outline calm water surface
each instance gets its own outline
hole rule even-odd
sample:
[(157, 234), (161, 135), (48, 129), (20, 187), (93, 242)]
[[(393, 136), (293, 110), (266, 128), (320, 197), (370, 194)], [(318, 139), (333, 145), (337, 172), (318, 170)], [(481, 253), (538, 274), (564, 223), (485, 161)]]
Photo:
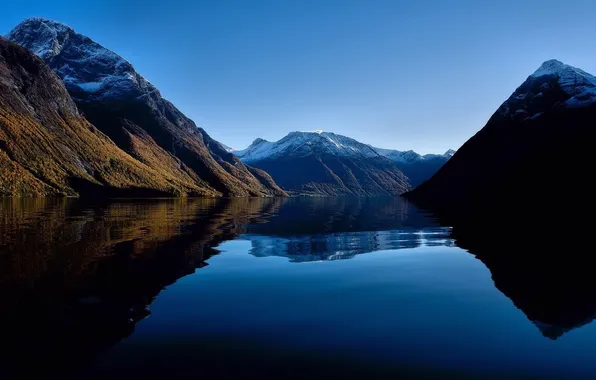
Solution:
[(466, 240), (455, 239), (451, 229), (401, 199), (314, 198), (310, 199), (163, 200), (92, 202), (77, 200), (0, 200), (0, 278), (2, 353), (0, 368), (5, 378), (33, 371), (43, 371), (45, 377), (60, 376), (136, 377), (188, 375), (205, 378), (226, 377), (304, 378), (349, 377), (393, 378), (397, 375), (434, 378), (486, 378), (489, 374), (497, 378), (596, 377), (596, 324), (590, 324), (595, 310), (582, 299), (573, 302), (549, 288), (546, 299), (539, 278), (520, 282), (518, 273), (508, 271), (511, 264), (486, 254), (500, 240), (499, 248), (516, 245), (495, 231), (494, 240), (474, 243), (472, 253), (462, 248)]

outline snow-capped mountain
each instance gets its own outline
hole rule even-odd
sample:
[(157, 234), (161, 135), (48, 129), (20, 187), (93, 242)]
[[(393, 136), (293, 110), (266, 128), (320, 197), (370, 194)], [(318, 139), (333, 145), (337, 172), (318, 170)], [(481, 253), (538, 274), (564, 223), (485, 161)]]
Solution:
[(409, 163), (421, 161), (425, 160), (442, 159), (448, 159), (452, 157), (455, 152), (454, 150), (450, 149), (443, 154), (428, 154), (422, 155), (412, 150), (404, 151), (395, 150), (382, 148), (373, 148), (380, 154), (389, 158), (398, 163)]
[(97, 98), (120, 98), (128, 96), (141, 96), (157, 89), (134, 70), (132, 64), (114, 52), (107, 49), (87, 37), (77, 33), (70, 27), (55, 21), (38, 18), (33, 18), (24, 21), (11, 31), (7, 37), (10, 40), (26, 47), (47, 62), (62, 79), (66, 87), (76, 100), (92, 101)]
[(157, 89), (134, 70), (133, 66), (122, 57), (62, 23), (40, 18), (32, 18), (22, 22), (9, 33), (8, 39), (38, 54), (63, 81), (69, 93), (87, 119), (133, 157), (159, 171), (167, 180), (184, 183), (189, 188), (200, 189), (199, 193), (214, 195), (256, 196), (285, 194), (265, 172), (246, 166), (188, 118), (171, 103), (163, 98)]
[(394, 162), (398, 169), (408, 177), (410, 186), (415, 187), (429, 178), (455, 153), (452, 149), (443, 154), (431, 154), (421, 155), (411, 150), (405, 151), (377, 148), (348, 137), (329, 132), (319, 130), (310, 132), (293, 132), (276, 142), (272, 142), (257, 138), (248, 148), (233, 152), (243, 161), (250, 164), (266, 160), (273, 160), (277, 157), (284, 157), (289, 156), (296, 157), (314, 155), (332, 156), (359, 159), (371, 159), (384, 157)]
[(443, 154), (429, 154), (421, 155), (411, 150), (403, 151), (379, 148), (373, 148), (380, 154), (394, 161), (398, 167), (409, 179), (411, 186), (414, 188), (433, 176), (453, 155), (455, 151), (450, 149)]
[(257, 257), (279, 256), (288, 258), (292, 262), (307, 262), (340, 260), (351, 259), (357, 255), (384, 250), (410, 249), (422, 246), (432, 246), (449, 245), (453, 242), (448, 238), (450, 230), (448, 227), (439, 227), (435, 228), (415, 229), (408, 228), (382, 231), (357, 231), (328, 234), (283, 236), (248, 234), (239, 235), (238, 240), (249, 240), (252, 246), (249, 253)]
[(247, 149), (235, 151), (233, 152), (244, 161), (248, 163), (283, 155), (304, 156), (312, 154), (318, 154), (333, 155), (343, 157), (356, 157), (369, 158), (378, 156), (380, 154), (372, 147), (345, 136), (319, 130), (311, 132), (292, 132), (277, 142), (270, 142), (258, 137)]
[(323, 131), (293, 132), (276, 142), (271, 142), (258, 138), (246, 149), (233, 152), (244, 162), (268, 172), (281, 187), (292, 192), (325, 195), (398, 195), (410, 188), (408, 180), (393, 161), (380, 154), (372, 147), (345, 136)]
[(501, 106), (497, 111), (497, 117), (510, 118), (517, 120), (522, 120), (536, 118), (542, 115), (544, 108), (553, 105), (557, 107), (577, 108), (596, 103), (596, 77), (580, 69), (565, 64), (557, 60), (550, 60), (543, 63)]
[[(543, 63), (534, 73), (529, 76), (497, 110), (485, 126), (462, 146), (438, 173), (407, 196), (431, 209), (441, 212), (456, 220), (479, 220), (490, 215), (498, 215), (505, 209), (513, 210), (517, 207), (537, 213), (547, 209), (545, 200), (552, 195), (567, 201), (585, 199), (580, 195), (592, 188), (590, 174), (594, 169), (593, 141), (592, 135), (596, 118), (596, 78), (582, 70), (555, 60), (550, 60)], [(545, 220), (552, 220), (551, 216), (545, 215)]]

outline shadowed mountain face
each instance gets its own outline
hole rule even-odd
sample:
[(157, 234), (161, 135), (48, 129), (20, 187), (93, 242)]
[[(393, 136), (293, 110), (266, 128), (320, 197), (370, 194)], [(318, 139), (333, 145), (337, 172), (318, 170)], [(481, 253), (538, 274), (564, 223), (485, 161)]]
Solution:
[(118, 55), (61, 23), (35, 17), (22, 22), (8, 35), (9, 39), (29, 49), (44, 60), (60, 77), (79, 108), (90, 122), (114, 141), (118, 146), (140, 162), (153, 168), (164, 181), (182, 183), (181, 192), (209, 195), (252, 196), (286, 195), (265, 172), (248, 167), (189, 119), (172, 104), (163, 98), (155, 87), (136, 72), (130, 63)]
[(495, 285), (505, 294), (549, 337), (554, 338), (593, 319), (596, 311), (596, 288), (585, 237), (592, 233), (588, 220), (594, 209), (592, 199), (592, 174), (594, 163), (592, 136), (596, 118), (596, 77), (555, 60), (546, 62), (519, 87), (491, 118), (485, 127), (463, 145), (436, 175), (406, 196), (414, 202), (438, 214), (443, 222), (453, 226), (458, 241), (483, 261), (492, 272)]
[(97, 190), (105, 194), (125, 195), (131, 192), (140, 195), (170, 195), (199, 189), (192, 185), (177, 181), (169, 181), (159, 175), (157, 171), (131, 157), (120, 149), (106, 136), (81, 116), (61, 81), (43, 61), (24, 48), (0, 38), (0, 196), (37, 196), (76, 195), (85, 190)]
[(492, 219), (504, 207), (521, 209), (533, 209), (528, 214), (529, 218), (544, 206), (553, 195), (566, 199), (566, 204), (572, 209), (583, 206), (590, 197), (591, 170), (594, 164), (591, 135), (596, 117), (596, 105), (594, 98), (596, 79), (589, 74), (556, 61), (548, 61), (524, 82), (497, 111), (480, 131), (463, 145), (447, 163), (428, 181), (407, 195), (410, 199), (447, 217), (454, 223), (474, 222), (479, 219)]

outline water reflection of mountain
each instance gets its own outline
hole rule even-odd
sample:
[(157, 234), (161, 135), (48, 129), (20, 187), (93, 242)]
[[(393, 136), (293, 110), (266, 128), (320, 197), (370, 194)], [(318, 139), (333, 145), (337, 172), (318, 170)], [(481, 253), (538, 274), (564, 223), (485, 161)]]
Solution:
[[(284, 201), (275, 199), (203, 200), (167, 200), (90, 204), (76, 200), (24, 199), (0, 199), (1, 212), (0, 231), (0, 332), (4, 341), (0, 363), (0, 374), (4, 365), (10, 364), (15, 372), (51, 367), (71, 366), (79, 360), (112, 345), (132, 333), (135, 323), (149, 314), (148, 305), (165, 286), (205, 265), (205, 260), (216, 253), (214, 247), (226, 240), (232, 239), (248, 224), (274, 212)], [(21, 366), (23, 357), (33, 361)]]
[(441, 245), (451, 246), (454, 242), (449, 237), (450, 229), (437, 227), (422, 230), (406, 229), (399, 230), (334, 233), (325, 235), (281, 236), (270, 236), (245, 234), (239, 235), (239, 239), (249, 240), (252, 245), (250, 253), (257, 257), (276, 256), (281, 256), (289, 258), (291, 262), (308, 262), (315, 261), (349, 259), (359, 254), (382, 250), (391, 250)]
[(453, 227), (453, 235), (457, 245), (468, 250), (484, 263), (491, 272), (495, 286), (512, 301), (545, 336), (551, 339), (557, 339), (566, 333), (593, 321), (596, 316), (596, 279), (594, 275), (592, 255), (587, 250), (590, 245), (582, 237), (587, 235), (586, 227), (576, 223), (565, 225), (549, 224), (558, 219), (553, 212), (541, 219), (537, 217), (533, 223), (524, 224), (521, 229), (502, 223), (500, 228), (490, 228), (483, 223), (473, 228), (468, 226), (464, 228)]
[(125, 201), (105, 203), (90, 203), (80, 200), (0, 199), (0, 332), (3, 338), (0, 360), (0, 376), (3, 364), (10, 364), (15, 372), (52, 367), (69, 367), (116, 343), (131, 333), (136, 323), (150, 313), (149, 307), (155, 297), (164, 287), (206, 265), (206, 260), (217, 253), (216, 246), (225, 241), (241, 237), (252, 242), (252, 254), (259, 256), (284, 256), (294, 262), (341, 259), (372, 251), (434, 245), (451, 245), (454, 237), (458, 244), (474, 253), (490, 269), (496, 286), (506, 295), (549, 337), (557, 337), (570, 329), (592, 320), (596, 312), (596, 278), (582, 246), (583, 241), (571, 233), (544, 239), (544, 232), (508, 233), (504, 226), (497, 229), (480, 226), (473, 231), (454, 230), (454, 236), (427, 214), (416, 209), (402, 199), (385, 198), (241, 199), (196, 199)]
[(314, 261), (348, 259), (356, 255), (375, 251), (400, 249), (436, 245), (451, 245), (453, 241), (448, 237), (450, 229), (439, 225), (429, 214), (419, 211), (402, 198), (376, 198), (335, 197), (331, 198), (314, 198), (307, 201), (300, 199), (288, 199), (270, 219), (267, 223), (246, 225), (247, 234), (240, 235), (240, 239), (249, 240), (252, 246), (250, 253), (257, 257), (280, 256), (289, 258), (291, 262), (309, 262)]
[(18, 358), (36, 358), (37, 365), (17, 369), (70, 365), (114, 344), (131, 333), (136, 323), (150, 313), (149, 306), (157, 294), (167, 285), (205, 265), (205, 260), (217, 253), (216, 246), (241, 234), (250, 237), (260, 249), (252, 251), (261, 255), (285, 253), (300, 261), (350, 257), (356, 254), (380, 249), (416, 247), (440, 229), (419, 233), (423, 226), (438, 226), (427, 216), (413, 211), (403, 199), (316, 198), (311, 199), (197, 199), (125, 201), (88, 203), (82, 200), (0, 199), (0, 301), (0, 330), (5, 342), (2, 349), (3, 363), (18, 364)]

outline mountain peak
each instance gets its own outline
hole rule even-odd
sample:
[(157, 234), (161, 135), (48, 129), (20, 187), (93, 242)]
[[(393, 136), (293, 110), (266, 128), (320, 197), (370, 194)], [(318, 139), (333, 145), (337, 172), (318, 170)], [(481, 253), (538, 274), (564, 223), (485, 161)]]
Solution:
[(520, 120), (539, 118), (548, 109), (555, 107), (577, 108), (590, 106), (596, 103), (596, 77), (578, 68), (566, 64), (555, 59), (551, 59), (544, 62), (499, 108), (493, 117)]
[(453, 156), (456, 152), (456, 151), (452, 149), (448, 149), (443, 155), (443, 156), (448, 157), (449, 157)]
[(254, 146), (262, 143), (265, 142), (265, 143), (269, 141), (266, 140), (261, 138), (257, 138), (252, 142), (251, 146)]
[(578, 68), (565, 64), (562, 62), (555, 59), (551, 59), (544, 62), (530, 77), (537, 78), (548, 75), (552, 76), (556, 76), (565, 80), (573, 80), (577, 81), (578, 78), (581, 79), (585, 78), (591, 81), (595, 79), (592, 75)]
[(551, 75), (559, 73), (567, 68), (572, 68), (560, 61), (555, 59), (551, 59), (544, 62), (542, 64), (532, 75), (534, 77), (539, 77), (545, 75)]
[(27, 18), (15, 27), (15, 29), (25, 25), (40, 25), (44, 24), (48, 27), (57, 30), (64, 30), (73, 29), (71, 27), (61, 22), (54, 20), (42, 17), (31, 17)]
[(19, 44), (24, 46), (43, 59), (50, 58), (60, 53), (63, 47), (63, 43), (69, 33), (75, 33), (72, 28), (60, 22), (38, 17), (35, 17), (26, 19), (16, 26), (7, 36), (8, 39)]
[(150, 83), (137, 73), (129, 62), (119, 55), (62, 23), (44, 18), (31, 18), (25, 20), (15, 27), (8, 35), (8, 39), (28, 49), (47, 62), (50, 66), (61, 78), (74, 99), (81, 101), (106, 98), (112, 99), (126, 97), (132, 97), (137, 98), (157, 91)]
[(290, 133), (278, 141), (274, 142), (257, 139), (246, 149), (234, 152), (236, 155), (246, 162), (252, 162), (287, 154), (296, 155), (308, 155), (312, 154), (319, 155), (350, 156), (375, 157), (380, 155), (373, 148), (348, 137), (320, 130), (315, 131), (295, 131)]

